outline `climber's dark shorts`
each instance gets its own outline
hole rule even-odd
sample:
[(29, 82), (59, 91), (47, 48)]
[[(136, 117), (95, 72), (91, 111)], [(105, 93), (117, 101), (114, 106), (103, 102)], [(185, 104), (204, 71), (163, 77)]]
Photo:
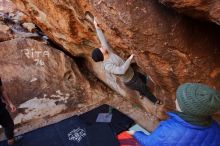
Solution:
[(129, 88), (133, 90), (137, 90), (140, 94), (141, 95), (146, 97), (151, 101), (154, 103), (156, 103), (157, 99), (150, 91), (147, 85), (147, 77), (144, 75), (138, 72), (134, 72), (134, 76), (133, 77), (130, 81), (125, 83), (125, 85)]

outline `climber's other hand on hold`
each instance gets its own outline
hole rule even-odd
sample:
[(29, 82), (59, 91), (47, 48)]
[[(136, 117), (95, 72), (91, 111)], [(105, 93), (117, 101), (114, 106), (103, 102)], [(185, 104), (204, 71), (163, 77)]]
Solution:
[(94, 17), (94, 22), (93, 22), (95, 27), (98, 28), (99, 28), (99, 25), (97, 21), (96, 17)]
[(134, 55), (133, 53), (129, 58), (131, 61), (133, 59)]

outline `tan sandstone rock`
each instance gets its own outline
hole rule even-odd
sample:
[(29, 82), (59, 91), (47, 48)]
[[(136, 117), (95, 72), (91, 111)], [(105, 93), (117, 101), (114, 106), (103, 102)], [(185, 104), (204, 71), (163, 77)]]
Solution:
[(78, 109), (77, 105), (84, 105), (84, 106), (96, 103), (104, 98), (102, 91), (90, 87), (90, 84), (86, 78), (82, 75), (74, 61), (62, 52), (55, 49), (35, 40), (29, 39), (12, 39), (14, 40), (5, 41), (0, 43), (0, 75), (9, 95), (18, 108), (18, 112), (14, 115), (15, 124), (21, 124), (27, 122), (32, 122), (35, 120), (47, 117), (52, 117), (56, 115)]
[[(18, 108), (17, 112), (13, 114), (14, 121), (17, 127), (19, 127), (16, 131), (22, 128), (21, 126), (27, 127), (20, 131), (29, 131), (46, 125), (51, 123), (56, 116), (58, 120), (66, 118), (74, 114), (79, 114), (97, 104), (108, 101), (116, 99), (116, 106), (122, 109), (125, 108), (124, 113), (133, 113), (133, 117), (138, 122), (142, 121), (143, 126), (152, 131), (156, 126), (158, 121), (155, 119), (146, 122), (146, 116), (144, 112), (136, 114), (137, 108), (132, 108), (139, 106), (134, 106), (123, 99), (119, 95), (114, 93), (102, 83), (93, 75), (89, 73), (88, 68), (98, 74), (97, 76), (104, 80), (111, 87), (124, 95), (129, 95), (129, 99), (140, 105), (142, 105), (148, 112), (154, 110), (154, 106), (147, 100), (137, 98), (137, 95), (124, 88), (123, 83), (116, 84), (119, 80), (115, 78), (111, 81), (106, 81), (105, 74), (102, 70), (100, 64), (92, 64), (89, 55), (79, 54), (76, 57), (73, 61), (71, 54), (65, 53), (48, 45), (44, 42), (36, 41), (41, 39), (39, 34), (27, 32), (20, 24), (23, 23), (24, 19), (19, 17), (20, 11), (7, 14), (1, 21), (0, 33), (2, 38), (0, 44), (0, 74), (7, 91), (15, 104)], [(9, 35), (5, 37), (1, 34)], [(162, 114), (158, 111), (158, 115)], [(2, 138), (0, 133), (0, 139)]]
[[(34, 23), (38, 25), (51, 39), (62, 46), (73, 55), (84, 57), (91, 71), (113, 89), (132, 100), (139, 102), (137, 96), (125, 88), (122, 82), (115, 78), (109, 81), (106, 77), (101, 65), (93, 63), (90, 57), (91, 52), (94, 47), (99, 47), (98, 41), (95, 35), (94, 29), (91, 23), (86, 19), (84, 14), (88, 11), (95, 15), (101, 23), (101, 27), (105, 30), (105, 34), (110, 44), (119, 55), (125, 58), (132, 53), (136, 55), (135, 59), (139, 68), (145, 73), (150, 75), (156, 85), (154, 93), (158, 97), (168, 105), (172, 104), (175, 97), (176, 88), (181, 84), (187, 82), (201, 82), (220, 90), (220, 85), (218, 81), (220, 77), (218, 70), (220, 63), (219, 57), (220, 53), (220, 40), (218, 36), (220, 32), (220, 28), (214, 25), (196, 21), (189, 19), (178, 14), (163, 7), (157, 2), (153, 0), (141, 0), (137, 1), (131, 0), (114, 0), (110, 1), (90, 0), (56, 1), (48, 1), (40, 2), (36, 0), (25, 1), (15, 0), (17, 6), (34, 20)], [(146, 110), (152, 104), (146, 103)]]
[(173, 8), (179, 12), (182, 13), (186, 14), (189, 16), (193, 16), (194, 18), (198, 18), (207, 20), (212, 21), (219, 25), (220, 25), (220, 1), (218, 0), (209, 0), (205, 1), (203, 0), (159, 0), (161, 3), (169, 7)]
[(12, 35), (10, 31), (10, 28), (1, 21), (0, 22), (0, 42), (3, 41), (10, 40), (12, 37)]
[(92, 25), (85, 17), (85, 13), (88, 11), (95, 15), (101, 24), (101, 26), (104, 30), (108, 40), (114, 51), (122, 57), (127, 58), (130, 53), (135, 53), (135, 59), (140, 70), (151, 76), (156, 85), (154, 94), (168, 104), (172, 104), (175, 97), (176, 88), (181, 84), (187, 82), (199, 82), (207, 84), (212, 87), (220, 91), (220, 85), (218, 81), (220, 78), (220, 74), (218, 71), (220, 64), (220, 49), (220, 40), (219, 36), (220, 30), (218, 26), (201, 22), (187, 18), (179, 14), (164, 7), (155, 0), (113, 0), (109, 1), (95, 0), (52, 1), (47, 1), (41, 2), (37, 0), (14, 0), (15, 4), (23, 11), (33, 19), (35, 24), (39, 26), (48, 36), (48, 37), (62, 46), (73, 55), (78, 56), (83, 56), (87, 61), (91, 70), (102, 80), (111, 87), (123, 95), (132, 99), (136, 100), (135, 96), (131, 94), (123, 85), (123, 83), (114, 78), (108, 82), (100, 64), (94, 64), (90, 58), (91, 51), (95, 47), (100, 47)]
[(0, 12), (12, 12), (16, 9), (15, 5), (10, 1), (12, 0), (0, 0)]
[(34, 32), (36, 28), (35, 24), (31, 23), (24, 23), (21, 25), (25, 28), (30, 32)]

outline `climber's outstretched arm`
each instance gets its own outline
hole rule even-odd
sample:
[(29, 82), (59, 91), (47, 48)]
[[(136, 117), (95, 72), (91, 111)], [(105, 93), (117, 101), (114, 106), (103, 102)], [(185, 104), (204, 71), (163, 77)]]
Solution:
[(100, 42), (101, 42), (102, 49), (103, 49), (110, 53), (111, 52), (112, 52), (111, 48), (109, 46), (103, 33), (101, 29), (98, 25), (95, 17), (94, 19), (94, 25), (96, 29), (96, 32)]

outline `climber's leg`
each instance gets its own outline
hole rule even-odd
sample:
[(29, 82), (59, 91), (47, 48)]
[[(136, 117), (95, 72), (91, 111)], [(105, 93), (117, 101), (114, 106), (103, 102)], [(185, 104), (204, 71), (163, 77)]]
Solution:
[(148, 80), (147, 81), (147, 76), (146, 76), (143, 74), (139, 72), (137, 72), (138, 77), (139, 76), (143, 83), (147, 84)]
[(158, 102), (157, 101), (157, 98), (152, 94), (146, 84), (147, 81), (145, 76), (138, 72), (135, 72), (133, 77), (130, 81), (125, 83), (125, 85), (131, 89), (136, 90), (140, 93), (140, 95), (147, 97), (148, 99), (154, 103)]

